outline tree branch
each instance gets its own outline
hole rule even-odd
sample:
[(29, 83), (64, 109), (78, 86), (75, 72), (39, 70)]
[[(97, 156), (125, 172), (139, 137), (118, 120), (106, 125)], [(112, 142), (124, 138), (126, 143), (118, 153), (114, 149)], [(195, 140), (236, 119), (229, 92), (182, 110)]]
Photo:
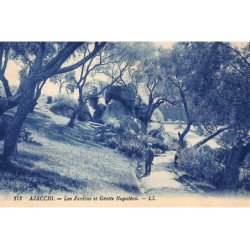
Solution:
[(225, 127), (218, 130), (206, 138), (202, 140), (193, 146), (193, 148), (197, 149), (204, 144), (218, 135), (224, 131), (232, 127), (230, 126), (226, 127)]

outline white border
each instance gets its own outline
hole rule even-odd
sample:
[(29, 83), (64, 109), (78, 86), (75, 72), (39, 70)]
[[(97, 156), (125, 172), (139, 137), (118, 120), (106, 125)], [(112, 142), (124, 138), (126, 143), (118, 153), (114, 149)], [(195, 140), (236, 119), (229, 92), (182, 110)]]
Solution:
[(90, 0), (92, 1), (80, 0), (61, 1), (55, 0), (24, 0), (20, 1), (16, 0), (9, 0), (1, 3), (1, 27), (0, 40), (24, 40), (28, 41), (53, 40), (69, 41), (80, 40), (107, 40), (118, 41), (136, 40), (145, 41), (167, 41), (194, 40), (201, 41), (216, 40), (245, 41), (250, 40), (249, 25), (249, 0), (208, 0), (123, 0)]
[(76, 209), (39, 209), (31, 208), (29, 209), (2, 209), (0, 215), (1, 225), (0, 229), (1, 241), (1, 248), (6, 250), (11, 249), (39, 250), (50, 249), (107, 249), (111, 250), (146, 249), (169, 249), (173, 250), (178, 249), (206, 250), (217, 249), (245, 249), (249, 244), (249, 228), (250, 218), (248, 209), (208, 209), (179, 209), (175, 208), (163, 209), (159, 208), (149, 209), (114, 208), (110, 209), (100, 208)]

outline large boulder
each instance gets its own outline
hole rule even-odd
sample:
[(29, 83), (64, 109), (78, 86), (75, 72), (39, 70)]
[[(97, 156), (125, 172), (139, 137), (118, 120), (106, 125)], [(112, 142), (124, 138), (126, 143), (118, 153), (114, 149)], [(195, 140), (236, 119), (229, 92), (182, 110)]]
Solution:
[(135, 132), (135, 133), (139, 133), (140, 132), (145, 134), (147, 130), (145, 125), (139, 120), (131, 116), (127, 115), (123, 117), (121, 121), (121, 126), (125, 129), (127, 129), (131, 131), (131, 130)]
[(131, 111), (122, 103), (118, 101), (114, 100), (113, 100), (111, 101), (110, 101), (106, 108), (101, 117), (101, 119), (104, 123), (108, 123), (109, 120), (112, 119), (120, 120), (121, 121), (125, 115), (131, 115)]
[(159, 123), (150, 123), (147, 130), (148, 134), (152, 136), (152, 137), (157, 139), (164, 144), (167, 145), (170, 150), (177, 150), (178, 148), (178, 141), (166, 132), (163, 125)]
[(106, 104), (110, 104), (108, 103), (112, 100), (115, 100), (119, 102), (128, 107), (132, 107), (134, 103), (134, 97), (131, 91), (127, 88), (123, 86), (119, 85), (113, 85), (109, 87), (108, 87), (104, 93), (104, 96)]

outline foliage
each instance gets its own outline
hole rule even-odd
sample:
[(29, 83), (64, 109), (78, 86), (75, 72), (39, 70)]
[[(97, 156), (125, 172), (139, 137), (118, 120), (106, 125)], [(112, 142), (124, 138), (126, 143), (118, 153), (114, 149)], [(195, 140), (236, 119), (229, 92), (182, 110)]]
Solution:
[[(222, 152), (222, 151), (218, 152), (212, 149), (208, 146), (204, 146), (198, 150), (193, 148), (185, 149), (180, 153), (178, 161), (178, 167), (194, 178), (200, 180), (204, 180), (210, 183), (216, 187), (220, 189), (223, 184), (223, 173), (224, 167), (220, 159), (224, 159), (226, 151)], [(222, 153), (223, 155), (218, 156)]]
[(153, 150), (156, 154), (160, 154), (165, 152), (170, 149), (167, 145), (160, 140), (151, 136), (140, 133), (134, 133), (134, 131), (122, 128), (115, 122), (110, 124), (102, 127), (95, 136), (95, 140), (105, 143), (108, 147), (115, 148), (129, 157), (133, 157), (139, 159), (144, 160), (145, 154), (147, 147), (147, 143), (151, 142)]
[(59, 74), (54, 76), (50, 78), (50, 81), (54, 84), (58, 85), (59, 93), (60, 95), (62, 92), (63, 87), (65, 89), (67, 93), (74, 93), (74, 90), (76, 86), (76, 81), (75, 77), (74, 72), (70, 72), (63, 74)]
[(112, 148), (116, 148), (121, 152), (130, 157), (134, 157), (136, 158), (143, 159), (144, 157), (144, 151), (145, 153), (147, 143), (145, 137), (141, 134), (135, 134), (128, 130), (120, 128), (115, 128), (111, 125), (107, 125), (107, 126), (102, 127), (98, 133), (95, 138), (95, 140), (103, 142), (108, 146)]
[(76, 103), (73, 99), (66, 95), (59, 95), (55, 98), (55, 102), (50, 108), (50, 110), (55, 114), (67, 117), (71, 117), (71, 115), (73, 111), (76, 104)]
[[(233, 126), (235, 130), (249, 130), (250, 118), (249, 114), (250, 104), (249, 98), (250, 92), (249, 76), (250, 69), (248, 49), (235, 49), (229, 43), (215, 42), (190, 42), (186, 43), (177, 43), (169, 52), (161, 54), (161, 64), (165, 71), (168, 88), (168, 92), (173, 94), (177, 98), (176, 107), (185, 111), (185, 119), (188, 124), (203, 124), (210, 133), (215, 132), (219, 126)], [(187, 131), (183, 135), (191, 128), (187, 126)]]

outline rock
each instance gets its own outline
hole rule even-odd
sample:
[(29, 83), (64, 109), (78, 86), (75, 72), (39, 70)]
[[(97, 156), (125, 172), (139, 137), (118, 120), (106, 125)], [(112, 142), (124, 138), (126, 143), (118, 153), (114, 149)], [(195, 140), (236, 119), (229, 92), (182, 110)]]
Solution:
[(121, 103), (115, 100), (111, 100), (113, 101), (110, 101), (106, 108), (106, 109), (103, 113), (101, 117), (101, 119), (104, 123), (108, 123), (108, 120), (113, 119), (119, 120), (121, 121), (124, 116), (127, 115), (131, 115), (131, 111), (129, 111), (129, 109)]
[(93, 115), (93, 121), (96, 122), (101, 123), (99, 122), (103, 123), (103, 120), (102, 122), (101, 118), (106, 109), (106, 105), (100, 104), (98, 105), (97, 105), (96, 109)]
[(119, 102), (128, 107), (132, 107), (134, 103), (134, 97), (131, 91), (123, 86), (117, 85), (113, 85), (106, 89), (104, 96), (106, 105), (107, 103), (108, 105), (111, 100), (115, 100)]
[(148, 134), (157, 139), (164, 144), (168, 146), (169, 150), (177, 150), (178, 148), (178, 143), (176, 139), (175, 139), (166, 132), (163, 125), (158, 123), (150, 123), (150, 124), (148, 128)]
[(92, 98), (88, 100), (89, 105), (94, 109), (96, 110), (98, 107), (98, 97), (94, 98)]
[(159, 109), (156, 109), (153, 114), (151, 118), (151, 121), (156, 122), (164, 122), (164, 117), (162, 113)]
[(146, 133), (146, 129), (147, 130), (145, 125), (139, 120), (131, 116), (127, 115), (126, 116), (125, 115), (121, 121), (121, 126), (126, 129), (131, 130), (137, 133), (141, 132), (142, 133)]

